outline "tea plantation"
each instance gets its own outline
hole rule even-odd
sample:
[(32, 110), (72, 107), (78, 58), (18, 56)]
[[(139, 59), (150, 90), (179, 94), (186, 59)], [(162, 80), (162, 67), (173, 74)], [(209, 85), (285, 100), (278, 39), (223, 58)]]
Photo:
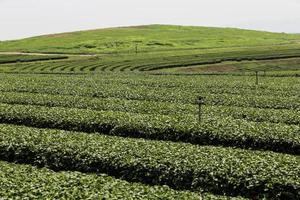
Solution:
[[(0, 55), (0, 132), (0, 199), (213, 199), (300, 199), (300, 36), (294, 35), (218, 28), (163, 26), (153, 26), (120, 28), (61, 34), (0, 43), (0, 51), (42, 52), (46, 54)], [(203, 97), (203, 104), (199, 105), (197, 100)], [(50, 51), (63, 55), (49, 54)]]

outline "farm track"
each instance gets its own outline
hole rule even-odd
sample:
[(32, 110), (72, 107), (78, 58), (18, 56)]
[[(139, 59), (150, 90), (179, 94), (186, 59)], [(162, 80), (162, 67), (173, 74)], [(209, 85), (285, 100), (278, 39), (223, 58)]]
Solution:
[(60, 55), (67, 56), (73, 56), (88, 57), (97, 56), (94, 54), (68, 54), (52, 53), (45, 53), (29, 52), (4, 52), (0, 51), (0, 55), (23, 55), (40, 56), (54, 56), (52, 55), (58, 56), (56, 55), (62, 56)]

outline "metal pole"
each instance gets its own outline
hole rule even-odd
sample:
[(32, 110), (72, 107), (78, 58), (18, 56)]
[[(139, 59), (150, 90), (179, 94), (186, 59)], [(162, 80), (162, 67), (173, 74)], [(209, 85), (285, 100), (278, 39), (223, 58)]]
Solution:
[(198, 107), (198, 122), (201, 123), (202, 121), (202, 106), (204, 103), (204, 97), (200, 97), (202, 96), (198, 97), (197, 101)]
[(256, 73), (256, 85), (258, 85), (258, 81), (259, 83), (258, 78), (258, 71), (254, 72)]
[(202, 119), (201, 114), (202, 116), (201, 110), (202, 112), (201, 107), (201, 105), (203, 104), (199, 103), (199, 111), (198, 122), (201, 123)]
[(135, 49), (136, 54), (138, 54), (138, 44), (136, 44)]

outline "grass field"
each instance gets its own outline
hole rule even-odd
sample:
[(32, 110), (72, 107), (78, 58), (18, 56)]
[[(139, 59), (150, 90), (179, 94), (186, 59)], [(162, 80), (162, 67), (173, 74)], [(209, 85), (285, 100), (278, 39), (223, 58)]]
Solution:
[(300, 35), (294, 35), (243, 30), (228, 28), (188, 27), (181, 26), (151, 25), (149, 26), (125, 27), (76, 32), (49, 35), (14, 41), (2, 42), (0, 45), (0, 51), (22, 51), (33, 52), (88, 53), (98, 53), (135, 52), (136, 45), (138, 44), (138, 51), (147, 52), (186, 49), (201, 49), (241, 47), (266, 46), (290, 44), (299, 44), (300, 40)]
[[(48, 53), (42, 56), (55, 60), (40, 60), (41, 55), (0, 55), (0, 97), (0, 197), (6, 199), (17, 197), (21, 199), (203, 199), (300, 199), (300, 52), (299, 35), (294, 35), (230, 29), (152, 25), (148, 26), (97, 30), (44, 36), (0, 43), (0, 50), (4, 52), (54, 52), (64, 54), (77, 54), (64, 59)], [(204, 102), (200, 110), (196, 100), (203, 96)]]

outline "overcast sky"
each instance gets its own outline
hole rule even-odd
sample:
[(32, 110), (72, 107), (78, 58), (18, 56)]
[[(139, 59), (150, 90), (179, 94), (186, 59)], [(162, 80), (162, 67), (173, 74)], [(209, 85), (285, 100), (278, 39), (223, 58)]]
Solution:
[(300, 33), (300, 0), (0, 0), (0, 40), (14, 39), (43, 34), (108, 27), (119, 26), (124, 26), (144, 24), (167, 24), (188, 25), (234, 27), (282, 32)]

